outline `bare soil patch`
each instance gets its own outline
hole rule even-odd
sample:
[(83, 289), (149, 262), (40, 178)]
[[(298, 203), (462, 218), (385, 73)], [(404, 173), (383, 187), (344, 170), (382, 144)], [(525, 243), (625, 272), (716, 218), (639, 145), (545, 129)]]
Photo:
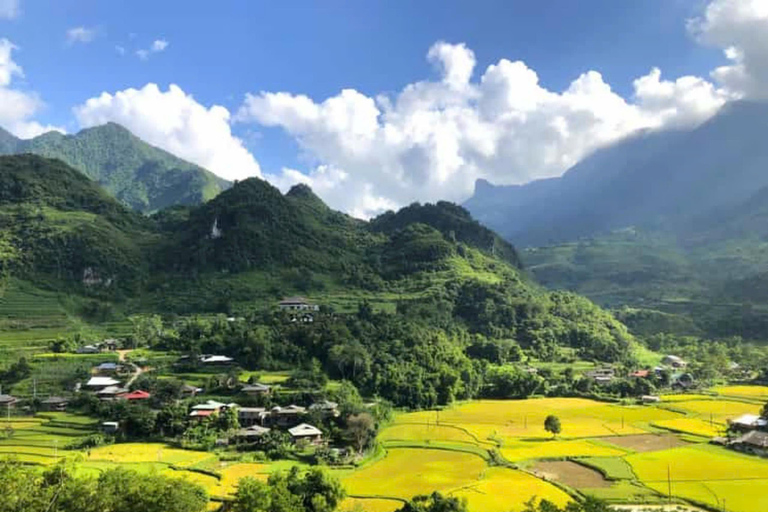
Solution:
[(613, 444), (622, 448), (633, 450), (637, 452), (644, 452), (659, 451), (678, 447), (690, 444), (671, 433), (669, 434), (647, 434), (600, 438), (604, 441)]
[(571, 461), (540, 461), (533, 466), (533, 470), (536, 475), (545, 479), (558, 481), (575, 488), (602, 488), (611, 486), (611, 482), (605, 479), (601, 473)]

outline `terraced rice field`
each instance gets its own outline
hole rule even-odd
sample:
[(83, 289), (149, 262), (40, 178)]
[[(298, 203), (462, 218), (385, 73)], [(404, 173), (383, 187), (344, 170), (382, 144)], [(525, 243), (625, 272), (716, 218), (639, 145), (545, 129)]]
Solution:
[(544, 499), (562, 506), (571, 501), (570, 496), (557, 487), (525, 472), (506, 468), (489, 468), (481, 479), (477, 482), (450, 493), (453, 496), (467, 498), (469, 511), (486, 512), (497, 512), (518, 511), (524, 509), (526, 502), (533, 498), (537, 501)]
[(189, 467), (207, 460), (216, 459), (215, 455), (205, 452), (194, 451), (174, 448), (160, 443), (124, 443), (104, 446), (91, 450), (88, 457), (89, 461), (99, 461), (123, 463), (157, 462), (182, 467)]
[(560, 418), (563, 427), (560, 438), (580, 438), (645, 433), (650, 422), (681, 417), (679, 413), (654, 407), (640, 406), (623, 406), (575, 398), (548, 398), (544, 399), (498, 401), (484, 400), (467, 403), (438, 413), (431, 411), (410, 414), (399, 421), (461, 426), (480, 439), (489, 440), (509, 441), (518, 438), (542, 439), (550, 438), (551, 434), (545, 431), (543, 424), (547, 415), (554, 414)]
[(734, 418), (744, 414), (759, 414), (762, 406), (758, 404), (729, 400), (695, 400), (675, 403), (674, 408), (685, 412), (694, 417), (704, 420), (725, 425), (728, 419)]
[(744, 385), (740, 386), (722, 386), (713, 388), (713, 391), (721, 396), (757, 400), (763, 402), (768, 401), (768, 386), (749, 386)]
[[(525, 501), (536, 495), (563, 504), (570, 498), (562, 489), (528, 472), (533, 470), (575, 493), (592, 495), (617, 503), (661, 504), (665, 502), (666, 468), (669, 460), (685, 461), (700, 474), (689, 481), (681, 477), (673, 485), (673, 497), (722, 507), (722, 498), (734, 500), (726, 509), (732, 512), (763, 509), (743, 508), (748, 501), (741, 495), (727, 497), (741, 485), (721, 478), (725, 475), (738, 473), (757, 485), (748, 495), (763, 491), (763, 479), (768, 480), (768, 462), (707, 445), (706, 439), (720, 433), (727, 420), (748, 412), (757, 412), (755, 404), (744, 400), (719, 398), (714, 394), (674, 395), (657, 405), (624, 406), (581, 399), (536, 399), (521, 401), (473, 401), (440, 411), (425, 411), (398, 415), (392, 424), (381, 432), (380, 439), (390, 451), (385, 458), (344, 478), (345, 487), (354, 495), (407, 499), (409, 494), (427, 493), (436, 490), (468, 498), (471, 511), (495, 512), (522, 510)], [(506, 462), (518, 465), (522, 470), (487, 466), (480, 457), (467, 453), (469, 446), (481, 453), (497, 452)], [(549, 413), (560, 417), (563, 430), (556, 440), (543, 429), (543, 420)], [(706, 489), (722, 489), (723, 496), (716, 496)], [(712, 465), (720, 466), (722, 473), (707, 470)], [(453, 468), (458, 465), (468, 468), (458, 474)], [(709, 492), (711, 500), (701, 498), (704, 491)], [(383, 511), (392, 504), (380, 503)]]
[(737, 512), (751, 512), (768, 510), (768, 460), (745, 455), (712, 445), (695, 445), (676, 449), (628, 456), (627, 460), (642, 483), (663, 494), (667, 493), (669, 476), (673, 495), (686, 498), (718, 508), (722, 506), (725, 499), (725, 510)]
[(467, 453), (433, 449), (391, 449), (382, 460), (354, 472), (343, 478), (342, 482), (350, 495), (364, 497), (389, 497), (409, 499), (416, 495), (436, 490), (446, 492), (471, 484), (480, 479), (487, 466), (483, 458)]
[(63, 413), (51, 413), (44, 416), (30, 417), (12, 417), (8, 419), (0, 419), (0, 456), (11, 456), (23, 463), (43, 465), (50, 465), (65, 457), (70, 457), (77, 454), (66, 450), (66, 447), (78, 439), (93, 433), (93, 420), (74, 415)]

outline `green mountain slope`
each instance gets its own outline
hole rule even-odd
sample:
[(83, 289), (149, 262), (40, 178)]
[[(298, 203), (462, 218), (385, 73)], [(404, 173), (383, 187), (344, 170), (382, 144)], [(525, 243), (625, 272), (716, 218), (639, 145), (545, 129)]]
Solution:
[(78, 172), (59, 161), (29, 155), (0, 157), (0, 225), (3, 235), (0, 251), (5, 276), (17, 284), (20, 280), (64, 294), (120, 304), (121, 311), (244, 314), (255, 307), (273, 304), (284, 295), (301, 293), (340, 311), (354, 309), (362, 302), (434, 325), (461, 325), (472, 333), (490, 338), (514, 340), (540, 357), (553, 360), (567, 347), (583, 357), (614, 360), (628, 358), (631, 338), (622, 324), (590, 302), (574, 294), (545, 292), (520, 270), (514, 248), (474, 221), (465, 210), (452, 204), (413, 205), (401, 211), (388, 213), (367, 223), (329, 209), (305, 186), (296, 187), (284, 195), (263, 180), (251, 179), (239, 183), (207, 203), (194, 207), (177, 206), (146, 218), (122, 206)]
[(126, 209), (85, 176), (61, 162), (32, 155), (0, 156), (0, 247), (4, 247), (0, 261), (4, 275), (13, 275), (58, 287), (65, 287), (81, 293), (114, 296), (136, 288), (146, 276), (146, 259), (141, 245), (150, 240), (153, 227), (146, 219)]
[(102, 126), (86, 129), (74, 135), (63, 135), (57, 132), (49, 132), (29, 140), (17, 139), (5, 131), (0, 131), (0, 154), (31, 153), (62, 160), (102, 185), (106, 190), (123, 203), (139, 211), (152, 211), (176, 204), (199, 204), (214, 197), (229, 186), (228, 182), (199, 167), (146, 143), (118, 124), (110, 123)]

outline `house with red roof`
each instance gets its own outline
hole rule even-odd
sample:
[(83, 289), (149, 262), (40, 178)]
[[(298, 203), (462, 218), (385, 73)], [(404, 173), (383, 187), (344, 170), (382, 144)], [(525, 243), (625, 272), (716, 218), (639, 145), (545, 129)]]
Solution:
[(124, 399), (129, 401), (140, 400), (145, 400), (150, 398), (151, 394), (145, 391), (141, 390), (137, 390), (123, 396)]

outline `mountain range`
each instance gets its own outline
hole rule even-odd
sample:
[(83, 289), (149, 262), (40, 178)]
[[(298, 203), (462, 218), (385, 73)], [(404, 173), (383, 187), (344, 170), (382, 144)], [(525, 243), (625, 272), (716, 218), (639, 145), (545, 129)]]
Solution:
[(768, 294), (761, 292), (760, 284), (768, 281), (768, 206), (768, 103), (736, 102), (725, 105), (713, 118), (690, 130), (642, 132), (592, 154), (557, 178), (535, 181), (521, 186), (495, 186), (483, 181), (478, 182), (474, 196), (464, 204), (475, 217), (525, 249), (521, 256), (533, 274), (546, 286), (577, 291), (608, 307), (630, 306), (684, 316), (685, 333), (740, 334), (752, 338), (768, 326), (761, 304), (768, 304)]
[(118, 124), (107, 124), (85, 129), (73, 135), (66, 135), (53, 131), (31, 139), (20, 139), (0, 128), (0, 154), (13, 154), (30, 153), (61, 160), (80, 171), (101, 185), (122, 203), (138, 211), (151, 212), (176, 204), (199, 204), (212, 198), (230, 186), (229, 182), (198, 166), (183, 160), (165, 151), (146, 143)]

